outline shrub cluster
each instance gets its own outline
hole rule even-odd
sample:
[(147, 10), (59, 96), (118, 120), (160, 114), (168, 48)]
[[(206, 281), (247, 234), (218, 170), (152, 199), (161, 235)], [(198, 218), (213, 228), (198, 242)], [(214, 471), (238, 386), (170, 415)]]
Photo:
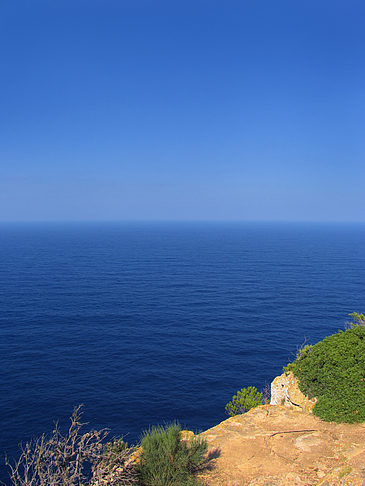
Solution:
[(317, 398), (317, 403), (312, 411), (323, 420), (337, 422), (360, 423), (365, 421), (365, 326), (355, 323), (348, 329), (327, 337), (322, 341), (312, 346), (308, 346), (302, 351), (298, 353), (297, 359), (283, 370), (290, 371), (298, 378), (300, 390), (311, 398)]
[(194, 475), (204, 464), (208, 445), (205, 440), (195, 437), (188, 442), (181, 439), (181, 428), (177, 423), (164, 427), (155, 427), (144, 434), (142, 441), (142, 452), (140, 456), (140, 462), (136, 465), (135, 448), (130, 448), (121, 438), (105, 443), (106, 430), (81, 433), (81, 406), (75, 408), (71, 418), (71, 424), (66, 434), (62, 435), (57, 425), (50, 437), (44, 435), (23, 445), (19, 459), (13, 463), (6, 461), (10, 469), (10, 479), (13, 486), (134, 486), (194, 486), (200, 484)]

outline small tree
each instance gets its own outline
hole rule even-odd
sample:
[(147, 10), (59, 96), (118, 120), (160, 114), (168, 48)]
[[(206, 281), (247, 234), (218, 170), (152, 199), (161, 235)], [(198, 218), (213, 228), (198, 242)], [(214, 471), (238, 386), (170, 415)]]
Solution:
[(255, 386), (250, 386), (237, 391), (236, 395), (233, 396), (231, 401), (226, 405), (225, 409), (229, 416), (233, 416), (247, 412), (251, 409), (263, 404), (263, 394), (257, 390)]

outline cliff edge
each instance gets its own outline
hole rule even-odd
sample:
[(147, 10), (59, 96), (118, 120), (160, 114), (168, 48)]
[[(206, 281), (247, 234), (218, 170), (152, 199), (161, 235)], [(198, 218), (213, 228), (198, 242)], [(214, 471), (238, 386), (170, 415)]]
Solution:
[(365, 486), (365, 424), (340, 424), (324, 421), (304, 410), (283, 405), (264, 405), (253, 409), (245, 414), (232, 417), (201, 434), (208, 442), (210, 454), (212, 458), (210, 470), (203, 473), (200, 477), (206, 486), (307, 486), (313, 485), (324, 486)]

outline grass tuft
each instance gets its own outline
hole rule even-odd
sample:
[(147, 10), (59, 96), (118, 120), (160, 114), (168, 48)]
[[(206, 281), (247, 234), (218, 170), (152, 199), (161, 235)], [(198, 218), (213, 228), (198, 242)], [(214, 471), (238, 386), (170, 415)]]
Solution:
[(194, 477), (195, 473), (200, 469), (205, 461), (205, 455), (207, 451), (207, 442), (195, 436), (191, 441), (187, 442), (181, 440), (181, 427), (177, 422), (166, 427), (153, 427), (144, 434), (141, 444), (143, 450), (140, 463), (137, 467), (137, 472), (141, 485), (146, 486), (194, 486), (200, 484), (198, 480)]

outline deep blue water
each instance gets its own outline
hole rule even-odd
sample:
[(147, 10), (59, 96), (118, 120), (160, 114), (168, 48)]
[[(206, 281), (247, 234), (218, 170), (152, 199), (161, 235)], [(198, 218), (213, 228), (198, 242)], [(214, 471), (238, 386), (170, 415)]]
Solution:
[[(149, 425), (177, 419), (186, 427), (196, 430), (208, 428), (225, 418), (224, 407), (236, 390), (252, 384), (261, 387), (278, 375), (305, 339), (313, 343), (343, 327), (349, 312), (365, 310), (365, 225), (314, 224), (193, 223), (106, 224), (1, 224), (0, 232), (0, 452), (15, 455), (18, 442), (51, 430), (55, 418), (66, 424), (74, 404), (85, 404), (85, 420), (93, 427), (111, 427), (111, 435), (128, 434), (127, 438), (132, 444)], [(5, 479), (2, 467), (0, 479)]]

